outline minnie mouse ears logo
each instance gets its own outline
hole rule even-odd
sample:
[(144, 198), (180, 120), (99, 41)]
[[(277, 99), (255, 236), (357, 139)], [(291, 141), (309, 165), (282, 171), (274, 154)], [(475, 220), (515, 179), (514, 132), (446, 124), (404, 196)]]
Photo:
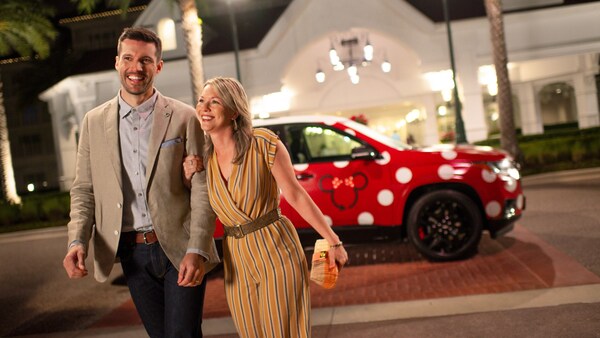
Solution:
[(319, 189), (325, 193), (329, 193), (333, 205), (340, 210), (352, 209), (356, 204), (358, 200), (358, 192), (366, 187), (368, 183), (366, 175), (362, 173), (356, 173), (351, 176), (345, 177), (335, 177), (329, 174), (322, 176), (319, 182)]

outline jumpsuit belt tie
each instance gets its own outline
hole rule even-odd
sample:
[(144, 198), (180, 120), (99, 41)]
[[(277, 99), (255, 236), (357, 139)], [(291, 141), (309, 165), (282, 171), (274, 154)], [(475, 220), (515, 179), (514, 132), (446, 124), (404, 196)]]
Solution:
[(234, 237), (239, 239), (243, 237), (248, 234), (258, 230), (280, 219), (282, 217), (279, 207), (258, 218), (254, 220), (247, 223), (231, 226), (223, 226), (225, 235)]

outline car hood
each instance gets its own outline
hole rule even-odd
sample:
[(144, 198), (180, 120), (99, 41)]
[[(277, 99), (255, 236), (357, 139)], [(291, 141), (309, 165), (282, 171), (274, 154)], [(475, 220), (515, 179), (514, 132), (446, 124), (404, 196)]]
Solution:
[(441, 153), (442, 157), (449, 160), (454, 159), (461, 159), (473, 161), (491, 161), (500, 160), (508, 156), (508, 153), (503, 150), (486, 146), (480, 146), (465, 144), (456, 145), (450, 144), (438, 144), (419, 149), (420, 151), (432, 153)]

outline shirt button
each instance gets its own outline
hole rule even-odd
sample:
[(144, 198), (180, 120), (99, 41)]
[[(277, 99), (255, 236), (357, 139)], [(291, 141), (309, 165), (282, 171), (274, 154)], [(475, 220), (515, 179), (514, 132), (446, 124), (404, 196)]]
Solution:
[(136, 131), (139, 129), (136, 127), (134, 127), (133, 130)]
[(117, 203), (117, 208), (119, 208), (120, 209), (122, 205), (120, 204), (122, 203)]
[(146, 217), (146, 214), (144, 213), (143, 212), (142, 217)]
[(134, 149), (133, 152), (136, 153), (137, 153), (137, 149)]
[(115, 236), (118, 236), (119, 235), (119, 231), (115, 230), (114, 233)]
[(138, 196), (142, 196), (142, 193), (138, 193)]

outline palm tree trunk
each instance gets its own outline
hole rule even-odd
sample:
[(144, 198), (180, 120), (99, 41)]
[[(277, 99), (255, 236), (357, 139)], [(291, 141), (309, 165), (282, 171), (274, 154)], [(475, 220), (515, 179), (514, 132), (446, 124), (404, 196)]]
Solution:
[(497, 100), (499, 109), (500, 134), (501, 147), (505, 150), (516, 160), (522, 164), (522, 155), (518, 145), (514, 123), (514, 118), (511, 88), (507, 66), (507, 55), (504, 31), (503, 17), (501, 4), (501, 0), (484, 0), (487, 14), (490, 24), (490, 31), (493, 50), (493, 57), (496, 73), (498, 88)]
[(0, 165), (1, 173), (0, 178), (4, 197), (10, 204), (21, 204), (21, 200), (16, 191), (16, 185), (13, 168), (9, 137), (9, 133), (7, 123), (7, 119), (3, 96), (3, 83), (0, 75)]
[(191, 77), (193, 100), (194, 105), (197, 100), (200, 96), (203, 88), (204, 80), (204, 76), (202, 60), (202, 31), (201, 22), (198, 16), (197, 8), (194, 0), (177, 0), (181, 12), (182, 20), (182, 27), (184, 39), (186, 46), (188, 63), (190, 68), (189, 71)]

